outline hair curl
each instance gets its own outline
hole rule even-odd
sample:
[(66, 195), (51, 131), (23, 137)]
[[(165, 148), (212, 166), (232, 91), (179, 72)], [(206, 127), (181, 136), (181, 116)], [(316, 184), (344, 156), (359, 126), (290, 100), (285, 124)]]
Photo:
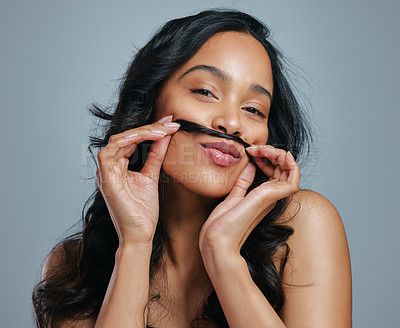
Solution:
[[(152, 122), (158, 97), (165, 81), (182, 65), (193, 56), (208, 39), (217, 33), (227, 31), (235, 31), (251, 35), (263, 45), (269, 56), (272, 67), (274, 90), (268, 122), (269, 135), (268, 143), (291, 151), (297, 160), (302, 153), (308, 153), (311, 138), (310, 129), (301, 107), (295, 96), (285, 69), (285, 60), (278, 48), (269, 40), (270, 34), (269, 29), (254, 17), (238, 11), (217, 9), (204, 11), (192, 16), (176, 19), (166, 23), (134, 57), (120, 85), (118, 102), (112, 115), (95, 104), (89, 109), (96, 117), (107, 122), (104, 128), (105, 132), (103, 137), (90, 136), (89, 150), (94, 158), (92, 149), (101, 148), (107, 144), (110, 136)], [(114, 266), (115, 253), (118, 246), (118, 238), (101, 192), (97, 188), (86, 202), (82, 211), (83, 231), (65, 238), (59, 244), (65, 249), (65, 257), (58, 269), (54, 268), (46, 277), (35, 286), (32, 295), (36, 325), (40, 327), (55, 327), (63, 319), (82, 319), (98, 316)], [(252, 278), (256, 284), (277, 312), (282, 308), (284, 301), (282, 274), (290, 251), (286, 241), (293, 232), (291, 227), (275, 223), (288, 203), (288, 199), (283, 199), (278, 202), (273, 210), (254, 228), (241, 249), (241, 255), (245, 258)], [(229, 327), (215, 291), (208, 296), (202, 315), (192, 322), (193, 327), (198, 320), (208, 320), (220, 327)], [(160, 267), (164, 244), (168, 237), (160, 219), (153, 240), (153, 248), (150, 262), (150, 280)], [(144, 141), (132, 155), (129, 165), (130, 170), (140, 170), (145, 162), (148, 146)], [(278, 249), (285, 249), (280, 268), (276, 268), (272, 258)], [(264, 174), (257, 168), (256, 176), (250, 190), (267, 180)]]

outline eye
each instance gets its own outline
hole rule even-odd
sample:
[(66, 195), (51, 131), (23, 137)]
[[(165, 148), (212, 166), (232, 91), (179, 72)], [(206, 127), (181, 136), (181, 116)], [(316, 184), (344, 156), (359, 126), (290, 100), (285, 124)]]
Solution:
[(208, 90), (203, 88), (199, 89), (191, 89), (190, 91), (193, 93), (199, 94), (204, 96), (208, 97), (212, 96), (211, 97), (215, 96)]
[(266, 115), (260, 110), (254, 107), (244, 107), (245, 110), (251, 113), (259, 116), (263, 118), (266, 118)]

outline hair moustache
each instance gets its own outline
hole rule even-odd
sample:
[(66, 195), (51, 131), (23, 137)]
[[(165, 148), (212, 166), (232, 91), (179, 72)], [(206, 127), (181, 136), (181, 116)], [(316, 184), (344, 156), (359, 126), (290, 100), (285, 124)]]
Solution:
[[(191, 133), (200, 134), (205, 134), (217, 137), (235, 141), (243, 145), (245, 149), (251, 145), (249, 144), (242, 139), (240, 137), (228, 134), (223, 133), (206, 127), (196, 123), (192, 122), (185, 120), (179, 119), (173, 121), (180, 124), (180, 126), (179, 130), (180, 130)], [(255, 163), (253, 156), (252, 156), (246, 152), (246, 153), (249, 157), (252, 162)]]
[(173, 121), (180, 124), (180, 126), (179, 130), (180, 130), (191, 133), (202, 134), (206, 134), (217, 137), (224, 138), (229, 140), (233, 140), (241, 144), (246, 148), (250, 146), (250, 144), (246, 143), (244, 140), (239, 137), (232, 135), (226, 134), (206, 127), (196, 123), (180, 119)]

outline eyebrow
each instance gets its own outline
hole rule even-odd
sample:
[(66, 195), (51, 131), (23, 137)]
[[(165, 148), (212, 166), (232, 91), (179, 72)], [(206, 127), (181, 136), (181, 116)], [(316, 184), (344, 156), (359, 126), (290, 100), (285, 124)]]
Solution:
[(270, 100), (272, 100), (272, 96), (270, 92), (266, 89), (260, 85), (258, 84), (252, 84), (249, 90), (254, 92), (260, 94), (266, 95)]
[[(231, 79), (230, 75), (226, 72), (220, 69), (213, 66), (203, 65), (197, 65), (184, 72), (178, 79), (178, 80), (182, 79), (185, 76), (193, 72), (198, 70), (202, 70), (210, 73), (218, 78), (224, 82), (230, 81)], [(256, 93), (260, 94), (265, 95), (271, 100), (272, 100), (272, 96), (270, 92), (259, 84), (254, 83), (250, 86), (249, 90)]]
[(230, 79), (230, 77), (228, 73), (217, 68), (212, 66), (204, 65), (196, 65), (188, 70), (179, 77), (178, 80), (182, 79), (185, 76), (195, 71), (200, 70), (206, 71), (217, 77), (223, 81), (229, 81)]

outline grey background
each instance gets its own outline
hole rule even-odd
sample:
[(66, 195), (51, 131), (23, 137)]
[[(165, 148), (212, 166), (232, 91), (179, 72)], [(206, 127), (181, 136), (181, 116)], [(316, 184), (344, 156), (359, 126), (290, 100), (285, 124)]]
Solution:
[(303, 186), (319, 192), (328, 198), (340, 211), (346, 230), (352, 259), (354, 316), (354, 327), (395, 327), (398, 323), (400, 286), (399, 279), (398, 232), (400, 228), (398, 211), (399, 169), (398, 125), (399, 119), (399, 5), (397, 1), (191, 1), (67, 1), (0, 1), (0, 21), (1, 49), (0, 53), (1, 213), (0, 249), (1, 255), (1, 327), (33, 327), (30, 296), (33, 286), (39, 279), (42, 262), (51, 248), (79, 218), (82, 207), (93, 188), (95, 182), (83, 180), (95, 173), (86, 150), (87, 136), (94, 123), (85, 109), (93, 100), (104, 104), (113, 100), (117, 84), (136, 46), (142, 46), (156, 28), (167, 20), (211, 7), (222, 6), (240, 9), (257, 16), (271, 27), (274, 39), (288, 57), (300, 66), (310, 85), (305, 87), (312, 104), (311, 116), (314, 122), (319, 152), (310, 169), (306, 170)]

